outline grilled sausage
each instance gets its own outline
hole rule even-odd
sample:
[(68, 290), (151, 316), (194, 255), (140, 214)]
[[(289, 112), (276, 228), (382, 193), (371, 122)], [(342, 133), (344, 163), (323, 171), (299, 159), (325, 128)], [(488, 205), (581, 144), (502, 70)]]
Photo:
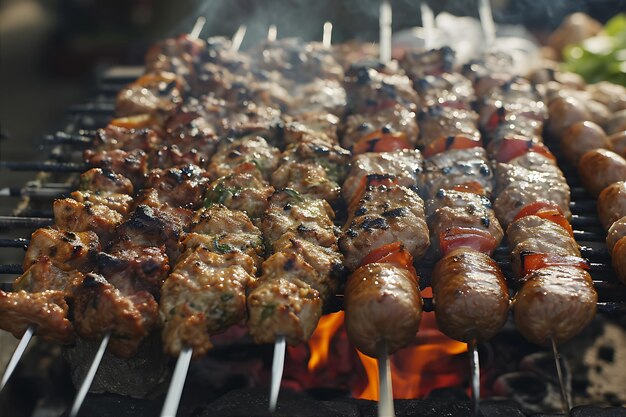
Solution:
[(626, 284), (626, 237), (621, 237), (615, 244), (613, 248), (611, 253), (613, 266), (618, 277), (622, 283)]
[(603, 226), (608, 230), (615, 221), (626, 215), (626, 182), (622, 181), (618, 181), (605, 188), (598, 196), (597, 205), (598, 214)]
[(361, 352), (372, 357), (377, 357), (377, 344), (381, 341), (387, 342), (387, 349), (390, 354), (406, 345), (411, 341), (418, 329), (422, 310), (422, 300), (420, 295), (416, 276), (408, 270), (388, 263), (371, 263), (356, 270), (350, 277), (346, 287), (344, 299), (345, 321), (349, 338)]
[(470, 249), (462, 248), (453, 251), (442, 258), (436, 265), (432, 275), (433, 299), (435, 303), (437, 323), (441, 331), (452, 338), (464, 342), (469, 342), (474, 339), (479, 341), (491, 338), (505, 323), (509, 306), (508, 290), (505, 279), (498, 265), (487, 255)]
[(617, 132), (609, 136), (608, 140), (611, 144), (611, 149), (622, 157), (626, 157), (626, 130)]
[(597, 149), (586, 152), (581, 158), (578, 167), (578, 171), (584, 186), (596, 198), (603, 189), (614, 182), (626, 180), (626, 160), (617, 154), (611, 151), (603, 149)]
[(618, 132), (626, 130), (626, 109), (614, 113), (612, 117), (606, 123), (605, 127), (607, 134), (611, 135)]
[(569, 128), (567, 128), (561, 138), (561, 145), (565, 156), (570, 163), (576, 165), (583, 154), (590, 150), (598, 148), (608, 149), (612, 149), (611, 143), (607, 138), (602, 128), (596, 123), (589, 121), (583, 121), (572, 124)]
[(549, 121), (547, 127), (550, 134), (556, 137), (561, 137), (561, 136), (567, 128), (577, 122), (581, 122), (587, 120), (591, 120), (591, 116), (582, 102), (572, 97), (562, 98), (564, 97), (557, 97), (551, 101), (548, 108), (549, 116)]
[(609, 254), (612, 254), (615, 245), (621, 238), (626, 237), (626, 216), (619, 219), (612, 224), (609, 229), (607, 235), (606, 242)]
[(526, 281), (515, 297), (513, 303), (514, 316), (517, 328), (528, 341), (545, 346), (550, 345), (552, 336), (557, 344), (563, 343), (581, 331), (595, 316), (596, 310), (597, 294), (593, 286), (591, 277), (585, 270), (570, 266), (552, 266), (537, 270), (528, 275)]

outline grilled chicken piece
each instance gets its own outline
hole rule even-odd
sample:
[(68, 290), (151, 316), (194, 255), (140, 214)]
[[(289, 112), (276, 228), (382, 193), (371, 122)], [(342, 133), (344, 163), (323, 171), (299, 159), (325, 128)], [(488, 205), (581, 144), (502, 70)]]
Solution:
[(55, 224), (59, 229), (75, 232), (82, 232), (93, 231), (105, 240), (108, 240), (115, 232), (115, 228), (124, 221), (122, 214), (104, 205), (94, 204), (90, 202), (83, 203), (70, 198), (64, 199), (55, 199), (53, 206)]
[(318, 291), (313, 288), (309, 282), (318, 280), (318, 273), (298, 255), (293, 253), (288, 255), (281, 253), (276, 253), (267, 259), (262, 266), (263, 274), (253, 286), (247, 298), (247, 303), (249, 315), (248, 324), (250, 333), (256, 343), (272, 343), (280, 336), (284, 336), (288, 344), (295, 345), (309, 339), (315, 328), (321, 316), (323, 302)]
[(439, 75), (427, 75), (422, 78), (414, 79), (414, 86), (420, 97), (421, 101), (423, 107), (440, 106), (461, 109), (470, 109), (472, 104), (476, 99), (471, 81), (459, 73), (443, 73)]
[[(161, 213), (167, 214), (168, 218), (173, 221), (185, 230), (188, 230), (188, 226), (193, 216), (194, 213), (193, 209), (171, 205), (163, 201), (167, 199), (167, 193), (161, 193), (157, 188), (146, 188), (141, 190), (136, 197), (136, 204), (151, 207), (158, 210)], [(199, 205), (199, 202), (194, 202), (194, 205)]]
[(490, 246), (481, 248), (486, 253), (491, 254), (499, 245), (504, 235), (503, 231), (496, 217), (489, 199), (483, 196), (469, 192), (441, 189), (434, 198), (426, 201), (426, 213), (431, 234), (431, 245), (443, 255), (440, 238), (456, 227), (477, 229), (488, 233), (493, 239)]
[[(361, 139), (369, 137), (378, 132), (383, 133), (389, 133), (402, 134), (408, 145), (412, 148), (415, 146), (419, 132), (415, 112), (404, 107), (398, 106), (390, 106), (373, 113), (357, 113), (349, 115), (346, 120), (341, 142), (342, 146), (346, 148), (351, 148)], [(370, 146), (375, 147), (376, 142), (373, 142)]]
[(98, 129), (93, 140), (93, 147), (96, 149), (110, 151), (120, 149), (128, 152), (139, 149), (147, 153), (151, 152), (158, 148), (162, 143), (162, 139), (153, 129), (130, 129), (110, 124), (102, 129)]
[(42, 256), (24, 272), (21, 276), (17, 278), (13, 286), (15, 291), (25, 291), (30, 293), (43, 292), (47, 290), (62, 291), (68, 293), (73, 288), (82, 282), (83, 274), (73, 269), (67, 270), (67, 266), (63, 264), (58, 264), (46, 256)]
[(211, 347), (210, 335), (224, 331), (228, 327), (245, 319), (246, 315), (246, 289), (254, 280), (256, 269), (253, 259), (243, 253), (231, 252), (223, 254), (213, 253), (210, 249), (201, 246), (194, 249), (189, 249), (181, 256), (174, 270), (166, 280), (161, 292), (160, 313), (164, 326), (162, 335), (165, 351), (172, 356), (177, 356), (184, 347), (188, 346), (192, 348), (195, 357), (203, 356)]
[(385, 68), (380, 66), (374, 67), (363, 63), (353, 65), (345, 74), (344, 84), (347, 94), (348, 107), (349, 111), (355, 114), (375, 114), (384, 109), (398, 105), (399, 107), (407, 109), (415, 109), (420, 100), (407, 76), (396, 73), (385, 73)]
[(341, 120), (333, 114), (320, 112), (312, 112), (297, 115), (297, 120), (291, 120), (288, 115), (284, 115), (286, 122), (283, 128), (284, 141), (286, 146), (299, 144), (301, 142), (309, 141), (308, 137), (312, 135), (318, 142), (322, 142), (328, 145), (335, 145), (339, 143), (338, 134), (339, 125)]
[(360, 351), (371, 357), (378, 357), (378, 342), (385, 341), (388, 353), (392, 353), (408, 344), (414, 338), (419, 326), (422, 310), (422, 301), (416, 275), (408, 270), (388, 263), (371, 263), (356, 270), (348, 280), (344, 298), (345, 322), (348, 335), (350, 339)]
[(436, 317), (439, 329), (448, 336), (457, 340), (468, 343), (473, 340), (483, 341), (489, 339), (499, 331), (506, 321), (509, 307), (509, 297), (505, 277), (497, 264), (488, 255), (466, 248), (462, 248), (451, 251), (436, 264), (432, 274), (433, 299), (436, 307)]
[(218, 254), (224, 254), (232, 252), (241, 252), (251, 257), (256, 267), (260, 268), (265, 250), (261, 233), (258, 229), (243, 212), (230, 210), (224, 206), (216, 204), (200, 210), (195, 214), (190, 233), (181, 242), (186, 249), (202, 246)]
[(33, 233), (23, 262), (23, 270), (27, 270), (34, 264), (38, 263), (41, 257), (46, 257), (58, 264), (67, 264), (70, 268), (75, 269), (81, 272), (88, 272), (92, 270), (95, 265), (96, 257), (101, 248), (98, 237), (93, 231), (79, 232), (66, 231), (50, 228), (40, 228)]
[(471, 110), (435, 105), (424, 109), (419, 112), (417, 116), (417, 120), (420, 128), (418, 143), (419, 147), (425, 148), (432, 144), (439, 139), (457, 136), (465, 137), (476, 141), (480, 141), (481, 135), (477, 128), (478, 114)]
[(134, 150), (126, 152), (122, 150), (100, 151), (87, 150), (84, 154), (84, 158), (86, 163), (92, 166), (108, 169), (129, 179), (135, 185), (143, 183), (146, 174), (148, 170), (147, 162), (148, 158), (147, 154), (141, 150)]
[(212, 178), (217, 178), (231, 174), (235, 168), (245, 163), (253, 163), (257, 168), (259, 178), (268, 180), (272, 172), (276, 169), (280, 155), (280, 151), (276, 148), (269, 145), (265, 139), (259, 136), (246, 137), (223, 142), (219, 147), (212, 159), (207, 170)]
[(308, 197), (290, 189), (276, 191), (270, 198), (269, 206), (258, 224), (266, 240), (271, 244), (277, 241), (287, 232), (293, 232), (297, 235), (313, 243), (327, 248), (334, 247), (337, 243), (335, 227), (333, 223), (334, 213), (329, 204), (323, 200)]
[(425, 52), (414, 52), (408, 51), (401, 60), (400, 65), (407, 73), (412, 80), (418, 80), (423, 78), (428, 75), (438, 75), (452, 71), (455, 61), (455, 53), (453, 49), (449, 47), (441, 47), (443, 48), (430, 50)]
[(420, 177), (421, 189), (428, 198), (434, 198), (440, 189), (447, 190), (463, 184), (474, 183), (478, 183), (488, 195), (492, 192), (493, 173), (484, 149), (476, 147), (468, 149), (453, 149), (446, 152), (440, 153), (424, 161), (424, 168)]
[(102, 192), (75, 191), (71, 193), (72, 199), (84, 205), (90, 204), (93, 206), (104, 206), (124, 216), (128, 215), (134, 207), (134, 200), (132, 196), (127, 194)]
[(191, 111), (181, 111), (174, 114), (167, 120), (164, 127), (165, 131), (165, 136), (167, 143), (175, 144), (182, 153), (185, 153), (194, 150), (204, 158), (208, 160), (213, 154), (219, 143), (219, 138), (216, 131), (217, 127), (213, 124), (199, 112)]
[(623, 217), (626, 216), (626, 181), (618, 181), (603, 189), (599, 195), (597, 201), (597, 205), (598, 215), (605, 229), (609, 229), (614, 222)]
[(539, 199), (556, 203), (567, 218), (572, 217), (569, 209), (570, 195), (570, 189), (561, 171), (553, 161), (535, 152), (530, 152), (521, 157), (516, 158), (508, 163), (498, 163), (496, 167), (496, 182), (497, 196), (494, 206), (497, 217), (503, 226), (507, 226), (515, 217), (521, 208)]
[[(183, 70), (182, 65), (189, 72), (193, 59), (206, 51), (207, 45), (204, 40), (192, 38), (187, 34), (173, 38), (169, 38), (161, 41), (153, 45), (147, 52), (145, 56), (145, 64), (147, 69), (152, 70), (171, 71), (178, 74)], [(185, 76), (185, 73), (180, 74)]]
[(167, 115), (174, 112), (181, 105), (183, 100), (182, 87), (180, 80), (175, 74), (167, 72), (147, 73), (118, 92), (116, 103), (116, 112), (118, 116), (130, 116), (142, 114)]
[(341, 183), (345, 178), (349, 167), (351, 156), (349, 151), (337, 145), (330, 145), (317, 135), (304, 135), (299, 143), (289, 145), (283, 153), (278, 163), (279, 168), (283, 165), (292, 162), (299, 162), (321, 166), (330, 180), (337, 183)]
[(353, 158), (350, 171), (346, 179), (343, 184), (342, 193), (346, 201), (351, 201), (355, 195), (360, 189), (362, 183), (367, 175), (374, 174), (389, 174), (394, 176), (397, 184), (406, 187), (416, 189), (418, 177), (422, 169), (423, 159), (419, 150), (410, 150), (398, 150), (390, 152), (369, 152), (358, 155)]
[(162, 204), (195, 210), (203, 205), (203, 198), (209, 183), (207, 172), (195, 165), (186, 165), (179, 167), (175, 167), (167, 169), (154, 169), (149, 172), (145, 183), (145, 187), (157, 190), (159, 200)]
[(103, 277), (96, 274), (90, 273), (85, 276), (82, 285), (76, 288), (74, 296), (74, 324), (76, 331), (81, 337), (91, 340), (101, 340), (107, 332), (111, 332), (111, 338), (108, 349), (116, 355), (125, 358), (132, 356), (137, 350), (141, 343), (158, 324), (158, 304), (152, 295), (146, 291), (141, 291), (128, 295), (124, 295)]
[(560, 344), (568, 340), (580, 332), (592, 319), (596, 314), (597, 293), (593, 286), (591, 277), (585, 270), (570, 266), (551, 266), (533, 272), (527, 276), (523, 286), (517, 293), (513, 301), (513, 310), (517, 329), (531, 342), (545, 346), (550, 346), (552, 336), (556, 343)]
[(309, 83), (297, 85), (294, 94), (294, 99), (291, 103), (287, 112), (299, 119), (299, 116), (308, 113), (321, 112), (325, 112), (340, 116), (344, 113), (346, 106), (346, 93), (342, 85), (339, 80), (316, 78)]
[(183, 153), (176, 145), (168, 145), (161, 147), (151, 154), (148, 162), (149, 166), (162, 167), (174, 167), (188, 165), (205, 166), (206, 164), (207, 158), (195, 148)]
[(360, 199), (349, 207), (351, 211), (344, 230), (339, 240), (339, 246), (345, 257), (345, 265), (351, 270), (355, 270), (367, 254), (376, 249), (388, 244), (399, 241), (403, 243), (407, 251), (417, 260), (424, 255), (429, 245), (429, 236), (424, 214), (424, 204), (421, 198), (412, 190), (401, 186), (370, 186), (366, 187)]
[(596, 149), (586, 152), (581, 158), (578, 165), (578, 171), (582, 182), (588, 192), (597, 197), (604, 188), (617, 181), (626, 181), (626, 160), (619, 155), (611, 151), (604, 149)]
[(120, 174), (109, 169), (96, 168), (92, 168), (80, 175), (79, 182), (79, 190), (84, 191), (88, 191), (96, 193), (116, 193), (132, 195), (134, 191), (133, 183), (127, 178)]
[(293, 161), (289, 161), (279, 165), (278, 169), (272, 174), (272, 184), (278, 189), (288, 188), (298, 192), (309, 197), (324, 200), (333, 205), (340, 200), (341, 194), (340, 185), (327, 177), (327, 173), (322, 166), (314, 163), (305, 163)]
[(66, 293), (60, 290), (48, 290), (32, 293), (21, 290), (6, 292), (0, 290), (0, 328), (12, 333), (17, 338), (21, 338), (28, 327), (32, 325), (36, 325), (36, 335), (46, 340), (65, 344), (70, 343), (74, 340), (73, 326), (68, 318), (68, 305), (65, 299)]
[(238, 166), (235, 172), (218, 179), (211, 183), (205, 196), (204, 206), (209, 207), (213, 204), (222, 204), (232, 210), (245, 212), (250, 218), (255, 219), (260, 217), (265, 211), (268, 206), (268, 200), (274, 192), (274, 188), (268, 184), (261, 178), (259, 178), (257, 167), (250, 163)]
[(578, 245), (575, 240), (566, 229), (551, 221), (537, 216), (531, 215), (514, 221), (507, 227), (507, 240), (511, 249), (512, 267), (516, 277), (523, 278), (523, 264), (525, 255), (534, 253), (555, 255), (560, 256), (570, 256), (581, 257)]
[(244, 108), (238, 107), (235, 108), (235, 113), (230, 114), (224, 118), (222, 130), (226, 134), (236, 137), (240, 137), (248, 135), (260, 136), (264, 138), (273, 146), (278, 146), (282, 145), (281, 137), (283, 124), (280, 110), (270, 107), (257, 105), (253, 103), (244, 102)]
[(144, 246), (138, 245), (131, 241), (123, 241), (114, 245), (108, 253), (102, 252), (98, 254), (97, 267), (97, 272), (124, 295), (129, 295), (142, 291), (146, 291), (156, 297), (170, 269), (169, 262), (164, 246)]

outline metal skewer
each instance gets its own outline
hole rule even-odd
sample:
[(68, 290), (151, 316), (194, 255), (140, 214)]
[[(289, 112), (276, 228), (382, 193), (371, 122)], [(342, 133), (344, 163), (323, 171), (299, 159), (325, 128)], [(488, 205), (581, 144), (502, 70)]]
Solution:
[(267, 41), (271, 42), (275, 42), (277, 38), (277, 26), (273, 24), (269, 26), (267, 36)]
[(1, 239), (0, 240), (0, 247), (14, 247), (23, 248), (27, 246), (30, 242), (30, 240), (29, 239), (19, 238), (11, 239), (3, 238)]
[(332, 41), (332, 34), (333, 26), (331, 22), (328, 21), (324, 23), (323, 28), (323, 38), (322, 43), (324, 47), (328, 49), (331, 47)]
[(379, 44), (379, 53), (380, 61), (385, 64), (391, 62), (392, 50), (391, 40), (392, 36), (392, 10), (388, 0), (383, 0), (380, 5), (379, 24), (380, 35)]
[(477, 347), (477, 343), (475, 339), (472, 339), (468, 345), (469, 349), (470, 366), (471, 376), (472, 398), (473, 416), (478, 417), (480, 414), (480, 370), (479, 357)]
[(495, 42), (496, 38), (496, 27), (493, 18), (492, 10), (490, 0), (479, 0), (478, 6), (478, 10), (481, 24), (487, 47), (490, 47)]
[(189, 38), (194, 39), (194, 40), (199, 38), (199, 36), (203, 29), (206, 22), (206, 18), (202, 16), (199, 16), (196, 20), (196, 21), (189, 35)]
[(280, 336), (276, 339), (273, 357), (271, 382), (270, 391), (269, 411), (273, 413), (276, 409), (277, 403), (284, 367), (286, 348), (286, 340), (285, 336)]
[(83, 172), (92, 167), (86, 164), (55, 162), (24, 162), (0, 161), (0, 168), (4, 168), (16, 171), (34, 171), (57, 172)]
[(27, 217), (0, 216), (0, 227), (8, 227), (12, 228), (25, 227), (41, 227), (48, 226), (54, 224), (54, 219), (50, 218)]
[(230, 51), (233, 52), (237, 52), (240, 48), (246, 33), (247, 29), (246, 25), (240, 25), (237, 30), (233, 36)]
[(111, 336), (111, 332), (107, 332), (103, 338), (87, 373), (78, 391), (69, 414), (70, 417), (76, 417), (96, 374), (103, 356), (105, 352)]
[(186, 379), (186, 377), (193, 353), (193, 349), (190, 347), (186, 347), (180, 352), (175, 368), (160, 416), (163, 417), (174, 417), (176, 414)]
[(434, 40), (435, 19), (433, 11), (425, 0), (422, 0), (420, 5), (422, 24), (424, 31), (424, 41), (425, 49), (428, 50), (432, 49), (434, 46), (433, 38)]
[(387, 348), (387, 343), (383, 340), (378, 343), (378, 358), (379, 390), (380, 391), (378, 407), (378, 417), (394, 417), (395, 413), (393, 399), (393, 395), (390, 363)]
[(4, 374), (0, 383), (0, 392), (4, 388), (10, 377), (15, 369), (27, 347), (36, 329), (34, 325), (29, 325), (22, 337), (11, 358), (5, 370)]
[(559, 382), (562, 400), (562, 404), (563, 410), (566, 416), (569, 416), (569, 412), (572, 407), (567, 391), (561, 367), (560, 359), (560, 355), (557, 349), (556, 343), (554, 337), (552, 336), (550, 337), (552, 348), (552, 350), (555, 362), (558, 380)]
[(10, 187), (6, 187), (4, 188), (0, 188), (0, 196), (5, 197), (29, 197), (52, 198), (58, 197), (62, 195), (71, 191), (70, 187), (62, 188), (57, 188), (29, 187), (20, 188)]

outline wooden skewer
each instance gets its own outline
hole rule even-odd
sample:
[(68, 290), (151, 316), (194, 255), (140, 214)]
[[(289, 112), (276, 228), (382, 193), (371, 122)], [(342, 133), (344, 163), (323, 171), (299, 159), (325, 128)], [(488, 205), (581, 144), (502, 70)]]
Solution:
[(425, 0), (422, 0), (420, 5), (422, 24), (424, 31), (424, 37), (425, 49), (428, 50), (432, 49), (434, 46), (434, 40), (435, 20), (433, 11)]
[(233, 52), (237, 52), (240, 48), (244, 38), (247, 30), (247, 26), (245, 25), (240, 25), (237, 30), (233, 36), (230, 51)]
[(13, 353), (9, 362), (5, 370), (4, 374), (0, 383), (0, 391), (2, 391), (16, 367), (24, 353), (36, 329), (35, 325), (30, 325), (26, 330), (21, 339), (18, 345)]
[(469, 351), (470, 366), (471, 378), (472, 398), (473, 416), (478, 417), (480, 414), (480, 370), (479, 357), (477, 347), (477, 342), (474, 338), (468, 345)]
[(186, 379), (187, 374), (193, 353), (192, 347), (184, 347), (178, 357), (174, 371), (160, 416), (163, 417), (173, 417), (176, 415), (182, 393)]
[(323, 28), (323, 38), (322, 43), (325, 48), (330, 49), (332, 42), (332, 34), (333, 26), (331, 22), (328, 21), (324, 23)]
[(390, 363), (387, 348), (387, 343), (382, 339), (378, 344), (378, 357), (379, 391), (380, 391), (378, 407), (378, 417), (394, 417), (395, 413), (393, 399), (393, 394)]
[(283, 336), (279, 336), (275, 342), (272, 366), (272, 373), (270, 391), (269, 411), (273, 413), (276, 411), (278, 397), (283, 374), (286, 350), (286, 338)]
[(267, 40), (270, 42), (275, 42), (277, 38), (277, 26), (273, 24), (271, 25), (270, 25), (268, 29)]
[(569, 396), (567, 392), (566, 386), (561, 367), (560, 359), (560, 355), (558, 351), (554, 337), (550, 337), (552, 348), (552, 350), (555, 362), (557, 374), (558, 379), (561, 393), (562, 403), (563, 410), (566, 416), (568, 416), (572, 406)]
[(495, 42), (496, 38), (496, 27), (493, 18), (492, 10), (490, 0), (479, 0), (478, 10), (481, 24), (486, 42), (487, 47), (490, 47)]
[(379, 42), (379, 55), (381, 63), (387, 64), (391, 61), (392, 51), (391, 39), (392, 37), (392, 10), (388, 0), (382, 0), (380, 7), (379, 22), (379, 33), (380, 37)]
[(70, 417), (76, 417), (96, 374), (110, 339), (112, 333), (107, 332), (101, 341), (98, 350), (82, 383), (76, 396), (69, 414)]

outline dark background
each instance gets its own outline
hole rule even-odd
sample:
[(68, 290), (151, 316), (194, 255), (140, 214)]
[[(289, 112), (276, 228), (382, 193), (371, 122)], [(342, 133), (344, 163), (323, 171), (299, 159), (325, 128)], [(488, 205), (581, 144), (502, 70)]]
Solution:
[[(231, 36), (240, 24), (245, 23), (249, 29), (243, 47), (266, 35), (268, 25), (277, 24), (279, 37), (300, 36), (309, 40), (321, 38), (322, 21), (329, 20), (334, 23), (333, 42), (357, 37), (368, 40), (376, 40), (378, 35), (378, 1), (370, 0), (335, 1), (331, 0), (209, 0), (205, 1), (133, 0), (1, 0), (0, 5), (0, 125), (5, 139), (0, 141), (0, 160), (20, 160), (33, 159), (33, 144), (41, 134), (55, 130), (68, 106), (88, 97), (95, 75), (108, 65), (141, 63), (144, 51), (153, 41), (191, 29), (197, 16), (204, 15), (208, 19), (202, 36), (218, 34)], [(537, 31), (551, 30), (558, 25), (564, 16), (575, 11), (584, 11), (603, 21), (626, 8), (626, 0), (492, 0), (496, 22), (522, 23)], [(418, 0), (392, 0), (395, 30), (421, 24)], [(429, 2), (436, 13), (443, 10), (459, 15), (477, 15), (475, 0), (439, 0)], [(25, 176), (0, 172), (0, 187), (19, 184)]]

